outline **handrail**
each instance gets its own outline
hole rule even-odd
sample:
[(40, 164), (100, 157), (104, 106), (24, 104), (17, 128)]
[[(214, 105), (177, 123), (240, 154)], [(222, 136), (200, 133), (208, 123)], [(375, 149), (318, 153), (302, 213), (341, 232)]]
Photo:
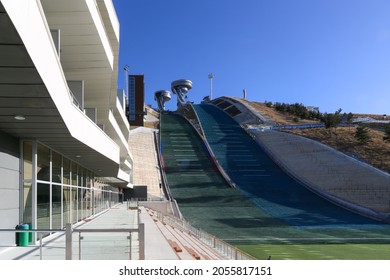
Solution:
[(73, 104), (82, 111), (83, 111), (84, 107), (83, 109), (80, 103), (75, 96), (72, 91), (69, 87), (68, 85), (68, 87), (69, 93), (71, 97)]
[[(131, 233), (135, 232), (139, 232), (139, 259), (141, 260), (145, 259), (145, 231), (143, 223), (139, 223), (137, 228), (132, 228), (128, 229), (126, 228), (104, 229), (90, 229), (80, 229), (72, 228), (70, 224), (67, 224), (66, 229), (4, 229), (0, 229), (0, 232), (28, 233), (39, 233), (39, 243), (38, 247), (40, 252), (39, 255), (41, 261), (43, 258), (43, 254), (42, 250), (43, 246), (43, 238), (42, 233), (60, 233), (65, 234), (65, 247), (64, 247), (66, 259), (72, 260), (72, 233), (79, 233), (79, 258), (81, 261), (81, 241), (83, 240), (82, 233), (115, 233), (128, 232), (130, 237), (128, 237), (130, 244), (129, 255), (129, 259), (131, 259), (131, 252), (132, 254), (131, 245)], [(30, 245), (26, 247), (36, 247), (31, 245)]]
[[(11, 229), (0, 229), (0, 233), (4, 232), (23, 233), (38, 233), (39, 245), (37, 246), (32, 245), (22, 246), (28, 248), (33, 248), (38, 247), (40, 251), (40, 260), (42, 260), (43, 254), (42, 255), (43, 241), (43, 233), (59, 233), (59, 236), (50, 235), (56, 239), (50, 239), (45, 243), (49, 243), (54, 240), (65, 235), (65, 247), (60, 247), (65, 250), (65, 260), (72, 260), (72, 233), (79, 233), (79, 259), (81, 259), (81, 240), (83, 240), (81, 233), (85, 232), (86, 233), (97, 232), (95, 233), (120, 232), (128, 232), (130, 237), (128, 237), (130, 244), (129, 253), (129, 257), (131, 260), (131, 252), (132, 254), (131, 245), (131, 233), (138, 232), (139, 248), (139, 259), (144, 261), (145, 257), (145, 227), (143, 223), (140, 223), (139, 212), (138, 210), (137, 222), (136, 228), (114, 228), (110, 229), (106, 228), (99, 229), (95, 228), (90, 228), (86, 229), (80, 228), (73, 228), (71, 223), (67, 223), (64, 229), (17, 229), (19, 228)], [(136, 202), (136, 208), (138, 209), (138, 201), (134, 201)], [(5, 246), (8, 247), (15, 247), (15, 245)]]
[[(138, 228), (128, 229), (123, 228), (111, 229), (73, 229), (72, 232), (79, 233), (79, 260), (83, 259), (82, 258), (82, 250), (81, 241), (85, 238), (80, 234), (85, 233), (129, 233), (129, 236), (127, 237), (129, 241), (129, 260), (133, 259), (132, 258), (132, 233), (134, 232), (138, 232), (139, 234), (139, 259), (141, 260), (145, 259), (145, 244), (144, 237), (145, 239), (144, 228), (144, 223), (139, 223)], [(66, 241), (67, 244), (72, 241), (67, 238)], [(69, 245), (66, 245), (67, 250), (68, 249)], [(70, 257), (72, 255), (70, 254), (69, 254)], [(67, 255), (68, 256), (68, 252)]]
[[(172, 197), (172, 196), (168, 188), (167, 187), (168, 184), (165, 175), (164, 177), (165, 173), (163, 171), (162, 165), (160, 148), (159, 148), (161, 144), (161, 139), (158, 139), (157, 134), (156, 132), (153, 133), (155, 142), (155, 147), (157, 154), (157, 159), (160, 172), (161, 180), (161, 182), (164, 194), (166, 197), (166, 198), (170, 200)], [(161, 115), (160, 117), (160, 128), (161, 126)]]
[(28, 232), (43, 233), (60, 232), (65, 232), (65, 230), (63, 229), (0, 229), (0, 232), (19, 232)]

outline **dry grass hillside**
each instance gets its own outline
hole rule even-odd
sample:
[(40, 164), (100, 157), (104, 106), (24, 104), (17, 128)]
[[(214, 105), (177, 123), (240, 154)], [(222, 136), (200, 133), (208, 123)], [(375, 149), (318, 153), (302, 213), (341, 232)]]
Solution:
[(309, 120), (305, 120), (299, 119), (297, 123), (294, 119), (296, 117), (290, 114), (284, 114), (275, 110), (271, 107), (267, 107), (264, 103), (256, 102), (252, 102), (242, 99), (241, 100), (242, 102), (250, 105), (260, 112), (263, 115), (277, 123), (279, 125), (292, 125), (301, 124), (314, 123), (318, 123), (318, 121)]
[[(285, 132), (294, 133), (318, 141), (334, 148), (349, 155), (359, 159), (387, 172), (390, 173), (390, 143), (385, 143), (383, 140), (384, 132), (380, 130), (369, 128), (369, 133), (372, 139), (366, 144), (362, 144), (357, 141), (355, 137), (356, 127), (339, 127), (335, 129), (333, 128), (330, 130), (325, 128), (289, 130)], [(293, 117), (294, 116), (278, 112), (272, 108), (267, 107), (264, 103), (252, 102), (248, 102), (261, 113), (281, 125), (288, 124), (292, 124), (313, 123), (313, 121), (301, 120), (298, 123), (293, 121)], [(363, 117), (368, 116), (378, 119), (384, 116), (370, 115), (366, 115), (356, 114), (355, 116)]]

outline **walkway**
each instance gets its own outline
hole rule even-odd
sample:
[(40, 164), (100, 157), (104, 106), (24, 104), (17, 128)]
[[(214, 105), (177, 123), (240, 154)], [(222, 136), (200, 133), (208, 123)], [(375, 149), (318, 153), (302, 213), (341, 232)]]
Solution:
[[(129, 259), (129, 246), (128, 233), (83, 233), (82, 247), (82, 260), (124, 260)], [(96, 217), (86, 221), (74, 228), (80, 229), (129, 229), (137, 227), (138, 215), (138, 210), (126, 210), (127, 206), (125, 202), (116, 206)], [(164, 237), (158, 229), (153, 220), (144, 208), (140, 208), (141, 211), (139, 215), (140, 222), (145, 224), (145, 259), (153, 260), (162, 259), (178, 259), (176, 255)], [(57, 233), (50, 237), (45, 238), (42, 249), (42, 260), (65, 260), (65, 233)], [(26, 247), (13, 247), (0, 251), (0, 260), (40, 260), (40, 247), (31, 245)], [(72, 259), (79, 260), (79, 238), (78, 233), (72, 233), (73, 245), (72, 247), (73, 255)], [(132, 233), (132, 259), (138, 259), (139, 253), (138, 233)]]

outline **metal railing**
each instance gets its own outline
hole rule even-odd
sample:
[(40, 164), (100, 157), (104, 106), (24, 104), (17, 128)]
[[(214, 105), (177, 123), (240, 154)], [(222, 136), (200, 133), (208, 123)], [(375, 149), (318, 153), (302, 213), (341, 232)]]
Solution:
[[(128, 233), (127, 239), (129, 240), (129, 258), (131, 261), (133, 252), (132, 235), (134, 233), (138, 233), (139, 260), (145, 260), (145, 228), (143, 223), (139, 223), (139, 214), (138, 212), (137, 223), (137, 227), (129, 229), (130, 228), (100, 229), (97, 228), (93, 229), (72, 228), (72, 224), (68, 223), (64, 229), (0, 229), (0, 233), (14, 233), (16, 238), (15, 243), (20, 247), (31, 249), (27, 254), (33, 252), (35, 248), (39, 248), (39, 259), (43, 260), (43, 248), (48, 247), (49, 244), (62, 237), (63, 238), (65, 233), (65, 247), (61, 246), (55, 246), (49, 249), (54, 248), (65, 251), (65, 260), (72, 260), (73, 256), (73, 233), (78, 233), (78, 259), (82, 260), (82, 241), (84, 238), (83, 233)], [(21, 233), (29, 234), (22, 239), (27, 238), (25, 245), (20, 245), (18, 241), (21, 237)], [(138, 209), (138, 201), (127, 201), (128, 205), (127, 210), (130, 206)], [(43, 239), (48, 235), (55, 238), (48, 240), (44, 243)], [(58, 236), (50, 235), (52, 233), (58, 233)], [(7, 247), (15, 247), (15, 245), (4, 246)], [(38, 235), (36, 240), (34, 233)]]
[(72, 91), (69, 87), (68, 85), (69, 96), (70, 95), (72, 102), (77, 108), (83, 112), (84, 112), (84, 108), (82, 107), (80, 103), (75, 96)]
[(215, 236), (208, 233), (191, 225), (190, 223), (183, 219), (178, 219), (172, 216), (167, 216), (157, 211), (157, 216), (160, 221), (178, 229), (191, 235), (196, 237), (205, 244), (213, 248), (218, 252), (224, 256), (230, 259), (237, 260), (254, 260), (255, 258), (233, 246)]
[[(39, 259), (42, 260), (43, 258), (43, 248), (48, 247), (42, 242), (45, 235), (49, 233), (63, 233), (57, 237), (62, 237), (65, 233), (65, 247), (60, 247), (56, 246), (57, 249), (63, 249), (65, 252), (65, 260), (72, 260), (73, 256), (73, 233), (78, 233), (79, 238), (78, 243), (78, 259), (81, 260), (82, 258), (82, 241), (84, 238), (83, 233), (128, 233), (127, 239), (129, 240), (129, 260), (133, 259), (132, 258), (132, 233), (138, 233), (139, 247), (139, 259), (144, 261), (145, 257), (145, 229), (144, 224), (140, 223), (137, 228), (131, 229), (78, 229), (72, 228), (72, 224), (67, 224), (65, 229), (7, 229), (0, 229), (0, 233), (3, 232), (24, 233), (27, 234), (34, 233), (38, 233), (38, 244), (34, 244), (22, 247), (31, 248), (39, 248)], [(47, 244), (53, 242), (52, 240), (45, 243)], [(8, 247), (14, 247), (13, 245)]]
[(78, 252), (79, 260), (83, 259), (82, 258), (82, 241), (84, 238), (83, 233), (128, 233), (127, 239), (129, 240), (129, 260), (132, 260), (132, 233), (138, 233), (139, 243), (139, 260), (145, 260), (145, 228), (143, 223), (139, 223), (138, 228), (132, 229), (76, 229), (72, 229), (70, 224), (67, 224), (66, 231), (66, 242), (65, 246), (66, 252), (66, 260), (72, 260), (73, 254), (73, 240), (72, 242), (73, 233), (78, 233), (78, 248), (79, 248)]

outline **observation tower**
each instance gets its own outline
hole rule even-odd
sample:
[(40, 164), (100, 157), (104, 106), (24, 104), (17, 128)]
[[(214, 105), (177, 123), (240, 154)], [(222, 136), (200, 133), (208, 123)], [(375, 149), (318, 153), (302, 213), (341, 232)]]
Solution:
[(155, 92), (155, 100), (156, 100), (160, 111), (165, 111), (165, 102), (171, 100), (171, 95), (169, 91), (165, 90), (160, 90)]

